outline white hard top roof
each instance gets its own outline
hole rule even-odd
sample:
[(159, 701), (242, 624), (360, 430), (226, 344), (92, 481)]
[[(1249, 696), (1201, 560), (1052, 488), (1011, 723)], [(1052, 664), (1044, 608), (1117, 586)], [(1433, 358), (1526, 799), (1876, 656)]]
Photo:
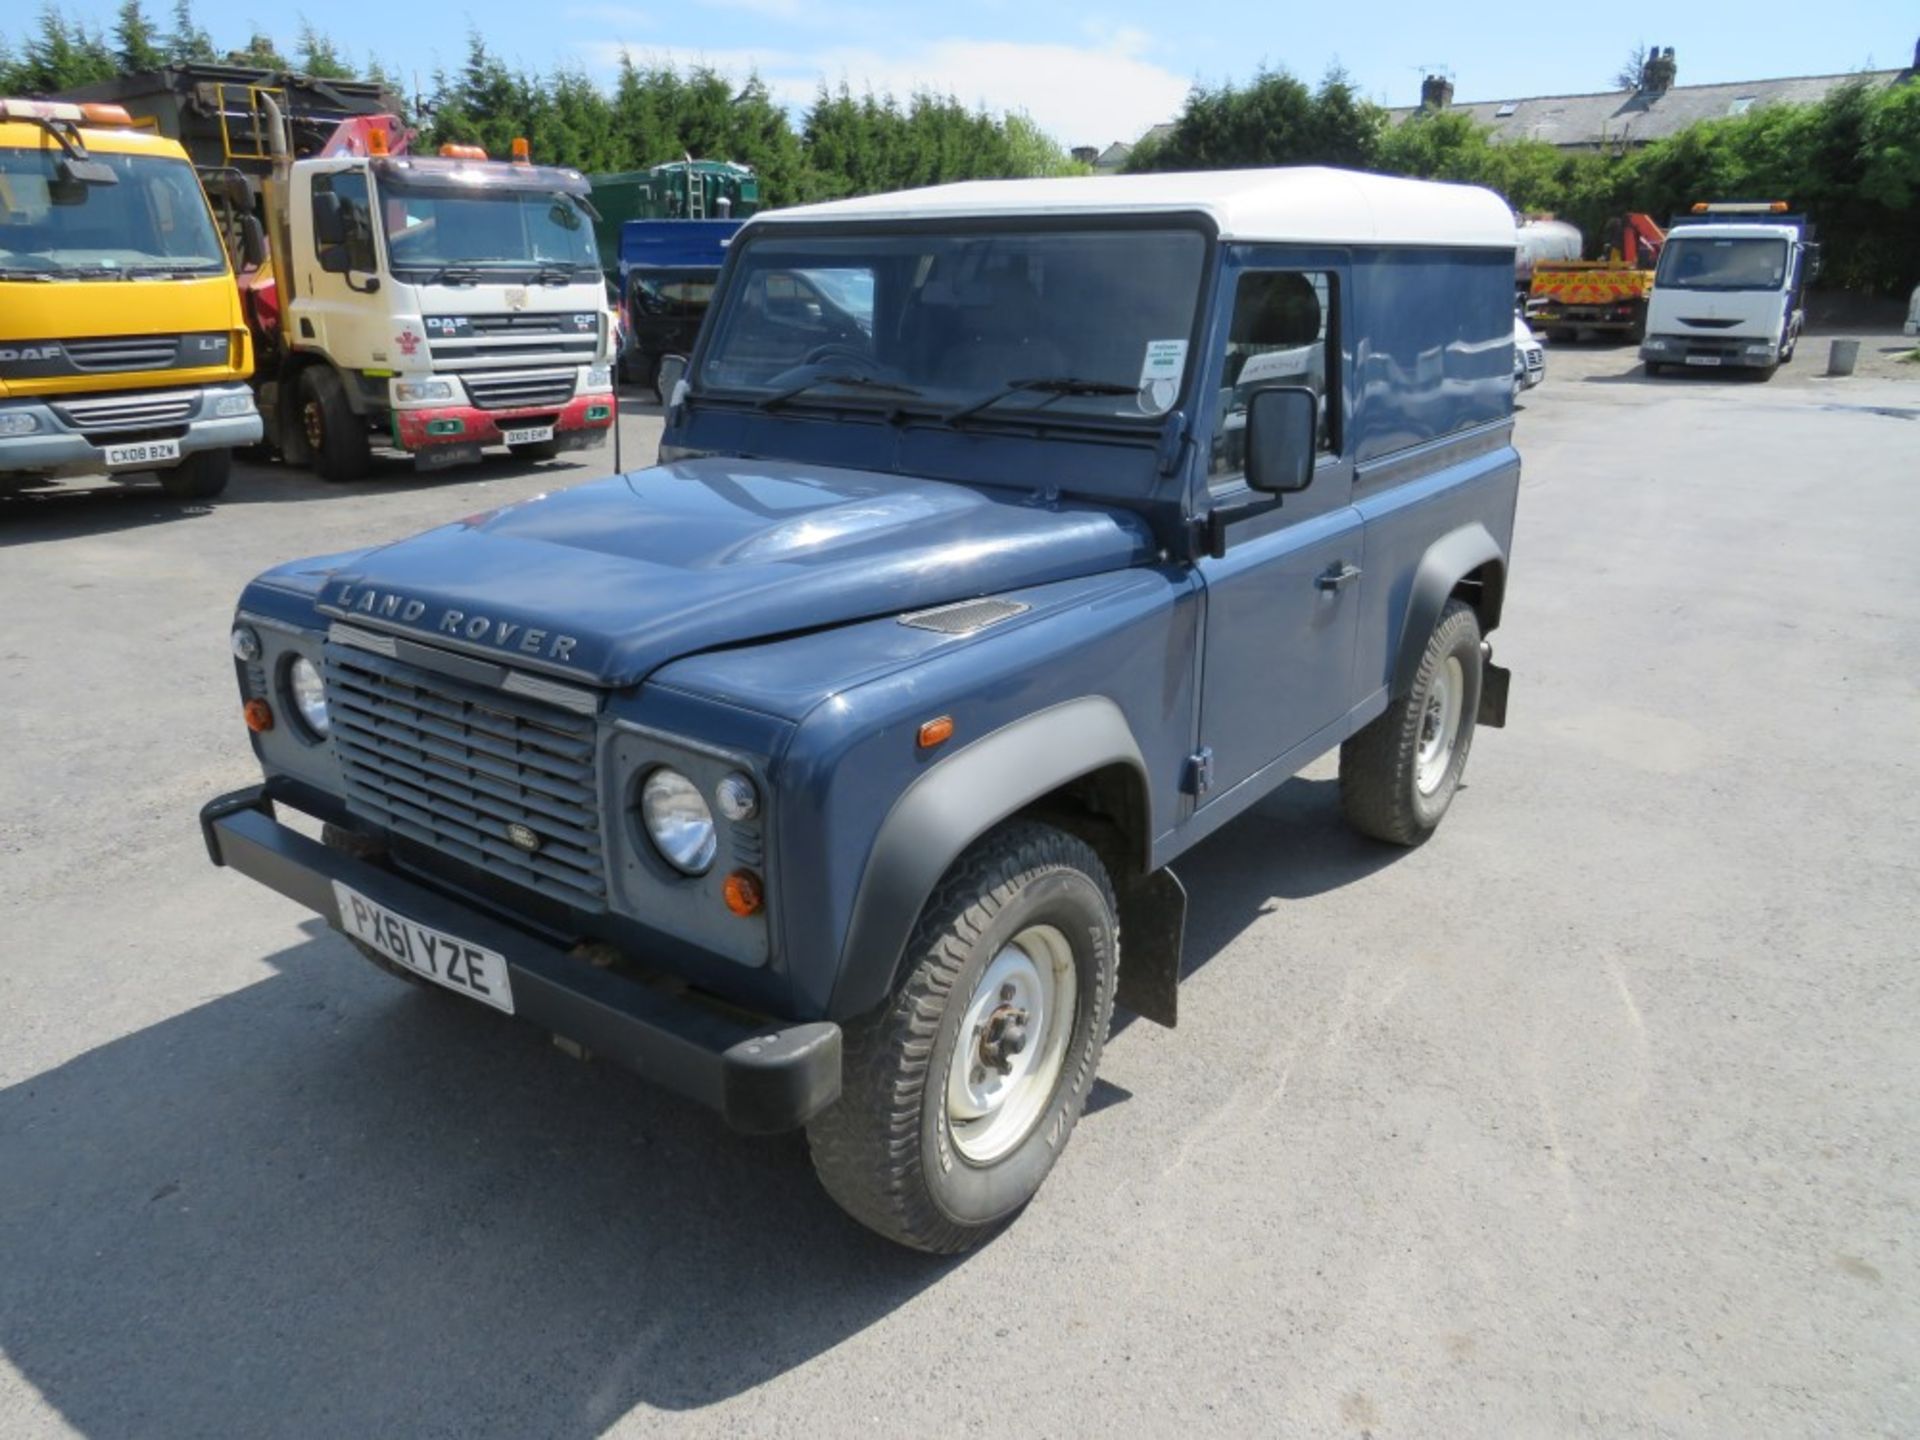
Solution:
[(1713, 220), (1687, 221), (1674, 226), (1668, 231), (1667, 240), (1683, 238), (1728, 239), (1771, 239), (1798, 240), (1802, 234), (1797, 227), (1746, 220)]
[(1318, 167), (1287, 168), (963, 182), (762, 212), (746, 223), (851, 222), (1005, 217), (1146, 215), (1197, 211), (1212, 218), (1223, 239), (1301, 243), (1515, 248), (1516, 223), (1508, 204), (1488, 189)]

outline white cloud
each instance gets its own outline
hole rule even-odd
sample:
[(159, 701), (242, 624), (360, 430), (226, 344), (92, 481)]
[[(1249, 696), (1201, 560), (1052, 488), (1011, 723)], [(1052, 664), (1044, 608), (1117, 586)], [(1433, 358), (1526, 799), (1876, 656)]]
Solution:
[[(1115, 139), (1131, 141), (1150, 126), (1175, 116), (1189, 88), (1189, 81), (1146, 58), (1151, 39), (1136, 29), (1101, 32), (1090, 45), (946, 39), (889, 50), (872, 47), (828, 47), (816, 50), (734, 48), (721, 50), (650, 48), (646, 57), (679, 64), (701, 63), (737, 77), (756, 70), (778, 99), (801, 108), (810, 103), (820, 83), (906, 95), (917, 89), (931, 89), (995, 111), (1022, 110), (1062, 145), (1103, 145)], [(615, 41), (589, 41), (580, 47), (591, 63), (610, 68), (617, 63), (622, 46)]]

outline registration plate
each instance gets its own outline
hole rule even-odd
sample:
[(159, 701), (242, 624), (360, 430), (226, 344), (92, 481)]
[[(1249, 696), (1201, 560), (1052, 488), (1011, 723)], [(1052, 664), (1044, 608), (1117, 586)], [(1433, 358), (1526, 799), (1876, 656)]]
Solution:
[(1689, 365), (1710, 366), (1719, 366), (1723, 363), (1721, 357), (1705, 355), (1690, 355), (1685, 357), (1685, 363)]
[(182, 455), (178, 440), (158, 440), (142, 443), (107, 446), (104, 450), (105, 463), (110, 467), (128, 467), (149, 466), (159, 462), (176, 461)]
[(503, 442), (509, 445), (535, 443), (550, 440), (555, 436), (555, 426), (546, 425), (502, 430)]
[(503, 955), (399, 915), (337, 880), (333, 884), (342, 930), (419, 976), (512, 1015), (514, 1011), (507, 965)]

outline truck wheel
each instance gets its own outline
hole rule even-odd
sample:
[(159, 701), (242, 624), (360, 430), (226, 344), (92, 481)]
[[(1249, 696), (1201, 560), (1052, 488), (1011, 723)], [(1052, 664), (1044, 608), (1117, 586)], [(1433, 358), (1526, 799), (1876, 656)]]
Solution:
[(182, 500), (207, 499), (217, 496), (227, 487), (232, 467), (232, 451), (224, 449), (197, 452), (187, 457), (175, 468), (159, 472), (158, 478), (164, 494), (169, 498)]
[(1347, 820), (1359, 832), (1386, 842), (1409, 846), (1423, 842), (1439, 825), (1457, 789), (1473, 737), (1482, 684), (1481, 633), (1475, 611), (1460, 600), (1450, 600), (1426, 647), (1409, 691), (1393, 701), (1385, 712), (1341, 746), (1339, 768), (1340, 795)]
[[(331, 823), (323, 823), (321, 838), (325, 846), (356, 859), (373, 861), (382, 855), (378, 842), (356, 832)], [(424, 989), (435, 989), (426, 980), (392, 961), (368, 944), (343, 932), (342, 937), (376, 968), (399, 980)]]
[(350, 409), (341, 380), (329, 369), (317, 365), (302, 371), (299, 378), (297, 423), (311, 458), (311, 467), (321, 479), (335, 484), (363, 479), (370, 465), (370, 442), (364, 421)]
[(552, 461), (562, 453), (560, 443), (557, 439), (508, 446), (510, 453), (517, 458), (534, 462)]
[(854, 1218), (892, 1241), (933, 1253), (957, 1253), (986, 1239), (1030, 1201), (1069, 1139), (1092, 1084), (1110, 1021), (1117, 962), (1116, 902), (1105, 868), (1087, 843), (1047, 825), (1015, 820), (984, 836), (957, 860), (934, 891), (908, 944), (909, 974), (884, 1006), (844, 1029), (843, 1095), (807, 1128), (814, 1167), (830, 1196)]

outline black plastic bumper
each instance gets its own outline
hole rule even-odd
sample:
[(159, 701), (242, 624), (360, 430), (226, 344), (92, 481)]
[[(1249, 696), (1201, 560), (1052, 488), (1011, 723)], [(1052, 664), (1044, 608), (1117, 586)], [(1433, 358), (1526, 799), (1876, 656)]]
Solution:
[(338, 928), (339, 918), (332, 884), (336, 879), (401, 915), (506, 956), (517, 1017), (579, 1044), (721, 1114), (733, 1128), (755, 1134), (796, 1129), (839, 1097), (841, 1081), (841, 1031), (832, 1023), (750, 1025), (697, 1002), (587, 964), (544, 941), (392, 872), (341, 853), (278, 822), (267, 786), (256, 786), (216, 798), (201, 809), (201, 823), (210, 857), (304, 905)]

